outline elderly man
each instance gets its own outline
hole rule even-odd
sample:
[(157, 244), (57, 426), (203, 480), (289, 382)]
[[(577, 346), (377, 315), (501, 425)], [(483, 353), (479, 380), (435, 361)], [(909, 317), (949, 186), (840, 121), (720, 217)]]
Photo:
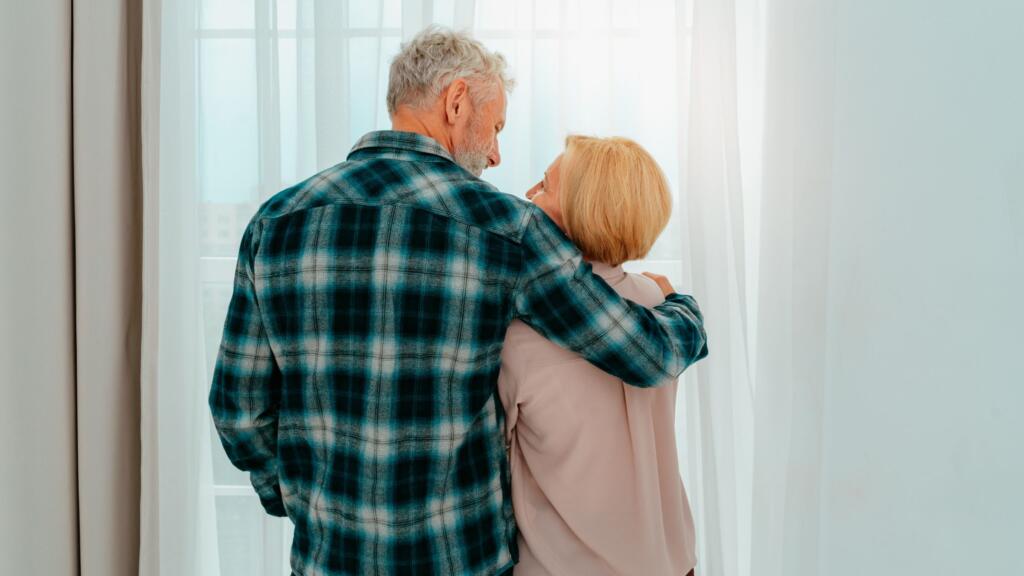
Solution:
[(242, 236), (235, 281), (209, 402), (225, 451), (236, 466), (251, 473), (251, 481), (267, 513), (289, 517), (296, 527), (290, 562), (295, 575), (416, 574), (494, 575), (509, 572), (518, 557), (503, 431), (504, 416), (496, 389), (503, 339), (510, 322), (517, 318), (608, 372), (640, 387), (671, 380), (706, 352), (702, 319), (693, 298), (675, 294), (663, 279), (666, 302), (650, 311), (620, 298), (582, 261), (578, 251), (540, 209), (525, 201), (500, 192), (478, 178), (485, 168), (500, 163), (497, 135), (505, 123), (506, 90), (512, 88), (503, 59), (466, 35), (430, 28), (405, 45), (391, 65), (387, 102), (394, 130), (365, 134), (345, 161), (275, 195), (258, 209)]

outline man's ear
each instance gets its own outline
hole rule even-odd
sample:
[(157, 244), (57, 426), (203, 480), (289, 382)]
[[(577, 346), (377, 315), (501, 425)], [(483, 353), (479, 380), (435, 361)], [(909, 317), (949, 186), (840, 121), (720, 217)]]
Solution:
[(445, 103), (446, 119), (449, 125), (454, 125), (458, 118), (464, 117), (469, 111), (469, 103), (468, 84), (464, 79), (460, 78), (453, 81), (450, 85), (445, 96)]

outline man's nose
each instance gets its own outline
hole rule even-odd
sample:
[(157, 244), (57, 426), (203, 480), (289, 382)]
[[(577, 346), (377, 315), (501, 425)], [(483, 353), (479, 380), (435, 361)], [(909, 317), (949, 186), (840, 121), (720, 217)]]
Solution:
[(498, 166), (500, 164), (501, 158), (499, 148), (496, 142), (495, 143), (487, 157), (488, 163), (488, 167), (491, 168)]

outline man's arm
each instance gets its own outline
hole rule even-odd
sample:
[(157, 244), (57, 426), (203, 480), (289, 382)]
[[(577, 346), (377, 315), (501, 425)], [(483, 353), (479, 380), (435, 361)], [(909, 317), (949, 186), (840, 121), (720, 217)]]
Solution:
[(516, 315), (553, 342), (580, 354), (594, 365), (632, 385), (643, 387), (654, 386), (677, 377), (690, 365), (707, 355), (706, 336), (703, 326), (703, 318), (694, 299), (689, 296), (670, 293), (663, 304), (649, 309), (622, 298), (599, 277), (593, 274), (590, 265), (584, 262), (578, 250), (539, 209), (535, 209), (523, 237), (523, 270), (517, 286)]
[(277, 438), (278, 408), (280, 396), (281, 374), (274, 359), (262, 320), (253, 282), (252, 258), (258, 238), (259, 225), (254, 221), (245, 229), (239, 252), (232, 296), (229, 306), (209, 397), (209, 406), (222, 443), (231, 462), (239, 469), (250, 472), (250, 480), (267, 512), (277, 516), (285, 516), (278, 479)]

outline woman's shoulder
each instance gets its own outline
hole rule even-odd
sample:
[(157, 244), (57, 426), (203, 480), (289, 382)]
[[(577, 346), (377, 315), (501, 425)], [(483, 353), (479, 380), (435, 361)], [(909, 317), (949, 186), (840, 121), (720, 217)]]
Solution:
[(502, 352), (503, 367), (514, 369), (528, 367), (531, 371), (576, 360), (580, 357), (576, 354), (555, 344), (525, 323), (517, 319), (512, 322), (507, 330)]
[(648, 308), (652, 308), (664, 302), (665, 298), (661, 290), (655, 281), (639, 273), (635, 273), (627, 272), (624, 279), (614, 287), (619, 294), (621, 296)]

